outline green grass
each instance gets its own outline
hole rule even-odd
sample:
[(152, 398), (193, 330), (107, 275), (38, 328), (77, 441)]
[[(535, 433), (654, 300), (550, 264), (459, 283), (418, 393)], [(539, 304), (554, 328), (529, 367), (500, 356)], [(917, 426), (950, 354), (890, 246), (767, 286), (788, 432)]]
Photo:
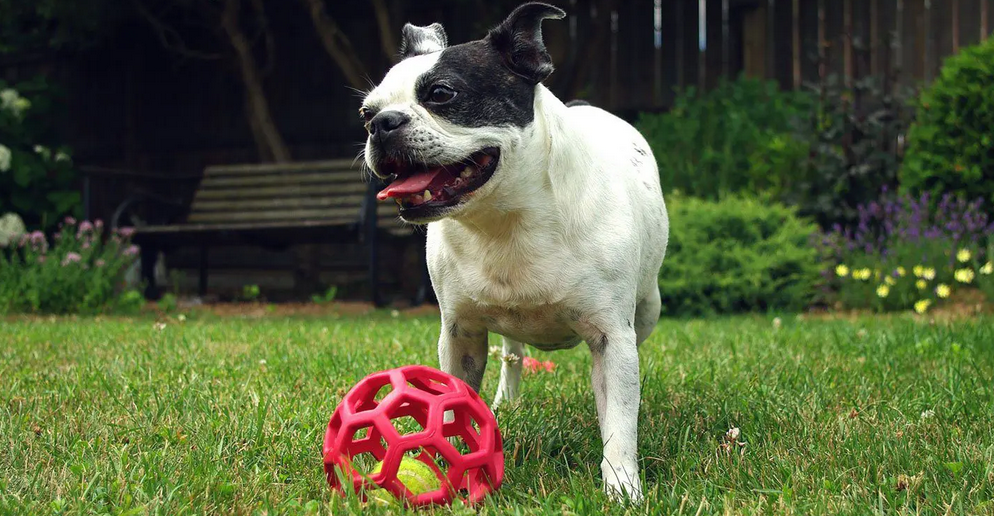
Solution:
[[(994, 321), (988, 318), (932, 325), (905, 317), (848, 321), (813, 321), (787, 317), (778, 331), (767, 317), (663, 322), (642, 350), (643, 400), (640, 418), (640, 453), (647, 489), (647, 502), (639, 509), (611, 505), (601, 493), (597, 472), (600, 444), (589, 380), (590, 360), (585, 348), (536, 356), (558, 363), (555, 373), (525, 374), (521, 401), (499, 412), (508, 468), (504, 487), (478, 510), (484, 514), (525, 514), (896, 513), (994, 513)], [(151, 319), (19, 319), (0, 321), (0, 514), (208, 514), (351, 514), (363, 510), (356, 497), (343, 499), (327, 489), (319, 455), (324, 429), (339, 399), (353, 383), (372, 371), (412, 363), (436, 364), (437, 318), (394, 318), (384, 314), (366, 318), (252, 319), (193, 318), (157, 329)], [(730, 427), (739, 427), (745, 446), (730, 454), (721, 449), (722, 437)], [(489, 401), (496, 383), (497, 363), (490, 363), (483, 393)], [(437, 509), (436, 513), (474, 513), (469, 508)]]

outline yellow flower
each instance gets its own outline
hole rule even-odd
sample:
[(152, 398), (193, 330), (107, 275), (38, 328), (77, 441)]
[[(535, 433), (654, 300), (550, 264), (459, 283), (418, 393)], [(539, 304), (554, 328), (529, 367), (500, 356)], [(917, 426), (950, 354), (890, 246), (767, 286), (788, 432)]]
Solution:
[(923, 275), (924, 271), (924, 267), (921, 265), (917, 265), (913, 267), (913, 274), (917, 277), (921, 278)]
[(847, 277), (850, 271), (849, 268), (845, 265), (844, 264), (840, 264), (835, 268), (835, 272), (838, 277)]
[(936, 273), (934, 268), (929, 267), (929, 268), (924, 269), (923, 272), (922, 277), (927, 280), (931, 281), (931, 280), (935, 279), (935, 277)]
[(973, 270), (968, 268), (964, 268), (955, 271), (954, 278), (958, 281), (962, 283), (971, 283), (975, 276)]
[(865, 268), (853, 271), (853, 278), (865, 281), (871, 277), (871, 270), (868, 268)]
[(914, 310), (919, 314), (923, 314), (927, 311), (931, 304), (931, 300), (927, 299), (923, 299), (918, 301), (914, 305)]
[(900, 267), (900, 266), (896, 268), (896, 271), (899, 277), (904, 277), (906, 274), (906, 270), (904, 267)]
[(943, 284), (939, 284), (935, 290), (936, 294), (941, 298), (948, 298), (951, 293), (951, 288), (947, 285)]
[(881, 272), (879, 269), (875, 269), (874, 272), (874, 277), (875, 279), (879, 279), (881, 276)]
[(884, 280), (884, 281), (887, 285), (892, 286), (896, 284), (896, 280), (891, 276), (886, 276)]
[(972, 256), (970, 251), (967, 249), (960, 249), (957, 253), (956, 257), (959, 262), (964, 263), (970, 260)]
[(924, 290), (928, 287), (927, 281), (923, 279), (919, 279), (916, 283), (916, 286), (918, 290)]
[(885, 284), (878, 285), (876, 292), (877, 296), (881, 298), (886, 298), (889, 294), (890, 290), (889, 286)]
[(994, 271), (994, 262), (988, 261), (984, 266), (980, 268), (980, 273), (983, 275), (991, 275)]

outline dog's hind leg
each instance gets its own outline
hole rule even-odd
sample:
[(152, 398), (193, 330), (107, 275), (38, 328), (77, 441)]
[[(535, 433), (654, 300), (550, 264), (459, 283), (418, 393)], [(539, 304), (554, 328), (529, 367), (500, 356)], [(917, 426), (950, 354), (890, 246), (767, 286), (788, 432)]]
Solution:
[(496, 407), (505, 401), (512, 401), (518, 397), (520, 380), (522, 370), (523, 348), (523, 344), (507, 337), (503, 337), (501, 368), (499, 384), (493, 404)]
[(655, 328), (660, 316), (661, 306), (661, 299), (658, 287), (653, 287), (647, 296), (640, 301), (636, 306), (636, 311), (634, 324), (637, 337), (637, 344), (639, 345), (647, 339)]

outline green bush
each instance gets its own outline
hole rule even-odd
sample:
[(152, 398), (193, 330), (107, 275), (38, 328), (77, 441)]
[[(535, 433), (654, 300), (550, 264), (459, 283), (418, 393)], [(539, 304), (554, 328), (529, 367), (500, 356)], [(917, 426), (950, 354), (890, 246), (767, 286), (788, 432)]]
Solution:
[[(805, 115), (811, 107), (811, 97), (803, 93), (780, 91), (774, 81), (762, 81), (743, 77), (734, 81), (723, 81), (714, 89), (704, 93), (691, 88), (678, 96), (672, 109), (665, 113), (640, 115), (636, 125), (650, 144), (659, 166), (664, 191), (679, 191), (688, 195), (709, 199), (719, 199), (729, 194), (764, 191), (781, 183), (782, 178), (762, 174), (750, 174), (753, 155), (767, 147), (773, 139), (791, 131), (795, 120)], [(788, 167), (786, 173), (795, 172)]]
[(18, 85), (16, 89), (0, 81), (0, 212), (15, 212), (21, 216), (28, 227), (40, 227), (47, 230), (53, 228), (64, 215), (79, 216), (81, 209), (81, 197), (76, 184), (77, 175), (67, 149), (50, 145), (54, 138), (51, 128), (54, 91), (42, 79)]
[(909, 134), (909, 144), (901, 174), (902, 187), (913, 193), (929, 192), (936, 200), (949, 193), (970, 199), (983, 198), (988, 206), (994, 206), (994, 38), (979, 45), (963, 49), (957, 54), (946, 59), (939, 76), (923, 93), (918, 104), (917, 118)]
[(664, 314), (689, 316), (771, 309), (802, 309), (813, 299), (819, 279), (820, 264), (811, 240), (817, 229), (815, 225), (797, 217), (792, 209), (775, 202), (748, 197), (732, 196), (718, 202), (677, 196), (671, 197), (668, 204), (671, 222), (669, 249), (659, 277)]
[(78, 224), (72, 219), (67, 219), (58, 233), (50, 240), (40, 231), (21, 235), (16, 241), (0, 247), (0, 313), (47, 313), (54, 314), (77, 313), (93, 313), (110, 310), (117, 311), (132, 311), (143, 301), (137, 292), (122, 292), (121, 285), (126, 268), (138, 256), (138, 248), (128, 242), (129, 230), (116, 231), (108, 235), (101, 223), (84, 221)]

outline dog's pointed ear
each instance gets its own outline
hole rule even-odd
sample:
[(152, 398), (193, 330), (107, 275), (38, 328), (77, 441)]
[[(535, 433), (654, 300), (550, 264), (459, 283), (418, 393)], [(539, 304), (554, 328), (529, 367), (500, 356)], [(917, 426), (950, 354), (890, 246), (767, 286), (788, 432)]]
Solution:
[(443, 50), (447, 47), (447, 36), (443, 27), (440, 23), (434, 23), (425, 27), (416, 26), (408, 23), (402, 28), (402, 40), (399, 54), (401, 59), (405, 59), (409, 57), (431, 53)]
[(567, 14), (557, 7), (543, 3), (531, 2), (519, 6), (499, 25), (489, 32), (487, 39), (500, 54), (508, 68), (533, 84), (538, 84), (552, 74), (554, 68), (549, 54), (544, 44), (541, 29), (542, 21), (547, 18), (562, 19)]

